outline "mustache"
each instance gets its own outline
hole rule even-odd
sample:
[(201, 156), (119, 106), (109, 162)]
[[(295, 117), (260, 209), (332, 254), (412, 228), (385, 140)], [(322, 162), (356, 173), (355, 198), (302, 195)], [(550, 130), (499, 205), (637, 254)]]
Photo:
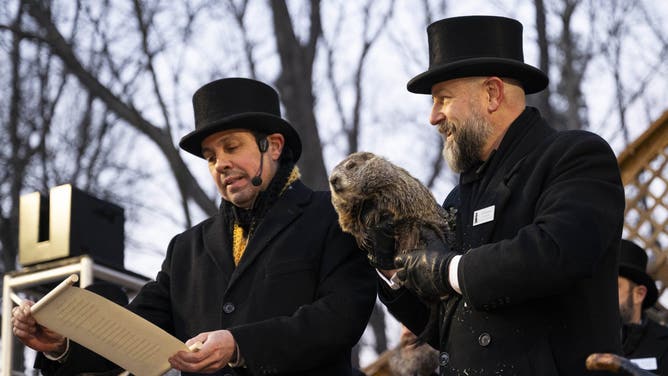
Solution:
[(219, 173), (223, 178), (232, 177), (242, 177), (247, 175), (248, 174), (244, 171), (239, 169), (231, 169), (227, 170), (227, 169)]
[(445, 120), (437, 124), (437, 126), (438, 132), (444, 135), (450, 134), (455, 132), (454, 131), (456, 130), (456, 126), (453, 122), (449, 122)]

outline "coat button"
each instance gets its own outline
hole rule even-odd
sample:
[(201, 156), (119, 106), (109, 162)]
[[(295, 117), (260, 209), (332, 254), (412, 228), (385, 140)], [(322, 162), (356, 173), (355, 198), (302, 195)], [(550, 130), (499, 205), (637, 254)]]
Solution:
[(228, 314), (232, 313), (235, 309), (235, 305), (234, 304), (230, 302), (226, 302), (223, 306), (223, 311)]
[(480, 335), (478, 339), (479, 344), (484, 347), (488, 346), (491, 342), (491, 338), (490, 334), (486, 333), (484, 333)]
[(449, 354), (446, 352), (441, 352), (439, 355), (439, 362), (440, 366), (446, 366), (449, 362)]

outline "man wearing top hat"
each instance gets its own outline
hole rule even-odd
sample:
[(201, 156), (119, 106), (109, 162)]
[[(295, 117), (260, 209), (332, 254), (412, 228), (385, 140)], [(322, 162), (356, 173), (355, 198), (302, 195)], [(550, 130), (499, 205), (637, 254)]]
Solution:
[(618, 283), (619, 305), (622, 322), (622, 354), (641, 368), (648, 370), (660, 375), (668, 375), (668, 328), (655, 322), (645, 315), (644, 311), (648, 308), (653, 306), (658, 297), (658, 292), (655, 282), (646, 272), (648, 258), (646, 252), (634, 242), (622, 239)]
[[(128, 308), (189, 344), (201, 341), (204, 345), (196, 352), (179, 352), (168, 359), (172, 366), (187, 375), (202, 374), (233, 375), (351, 375), (351, 350), (363, 332), (375, 301), (376, 285), (374, 274), (352, 237), (341, 232), (328, 192), (314, 192), (301, 183), (296, 163), (302, 151), (300, 138), (290, 123), (281, 118), (278, 96), (274, 89), (258, 81), (241, 78), (229, 78), (211, 82), (194, 93), (195, 130), (182, 138), (179, 145), (184, 150), (206, 160), (213, 180), (223, 198), (219, 213), (173, 238), (156, 280), (145, 285)], [(86, 373), (96, 363), (96, 359), (83, 359), (75, 343), (66, 351), (67, 340), (37, 325), (29, 314), (30, 303), (24, 303), (13, 311), (14, 333), (26, 344), (56, 360), (39, 359), (38, 364), (46, 374), (54, 374), (64, 364), (70, 364), (68, 369)]]
[(430, 68), (408, 82), (408, 91), (432, 96), (433, 104), (429, 119), (444, 139), (443, 154), (451, 169), (460, 174), (459, 183), (445, 199), (443, 206), (456, 214), (454, 242), (447, 244), (437, 240), (394, 259), (396, 251), (384, 225), (375, 230), (375, 246), (368, 257), (382, 274), (379, 296), (393, 314), (414, 333), (422, 333), (429, 320), (429, 308), (422, 302), (440, 299), (439, 320), (428, 343), (439, 349), (440, 375), (482, 375), (573, 376), (586, 374), (585, 358), (593, 352), (620, 353), (620, 325), (617, 292), (618, 253), (623, 220), (624, 194), (616, 159), (608, 144), (597, 135), (583, 131), (557, 132), (547, 124), (537, 109), (526, 106), (525, 95), (545, 90), (549, 79), (543, 72), (523, 62), (521, 23), (513, 19), (487, 16), (472, 16), (443, 19), (428, 26)]

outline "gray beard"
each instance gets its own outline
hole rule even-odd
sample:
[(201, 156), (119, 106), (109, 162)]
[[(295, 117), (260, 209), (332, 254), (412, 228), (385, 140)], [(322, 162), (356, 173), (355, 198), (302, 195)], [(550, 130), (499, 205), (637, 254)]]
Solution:
[(443, 135), (444, 139), (443, 156), (452, 170), (456, 173), (461, 173), (470, 169), (480, 162), (480, 154), (487, 140), (491, 135), (493, 130), (492, 125), (485, 120), (479, 113), (474, 112), (470, 117), (459, 124), (449, 123), (446, 127), (454, 130), (452, 141), (448, 142), (445, 132)]
[(632, 322), (634, 310), (632, 296), (632, 289), (629, 289), (626, 299), (625, 303), (620, 304), (620, 313), (621, 319), (623, 324), (628, 324)]

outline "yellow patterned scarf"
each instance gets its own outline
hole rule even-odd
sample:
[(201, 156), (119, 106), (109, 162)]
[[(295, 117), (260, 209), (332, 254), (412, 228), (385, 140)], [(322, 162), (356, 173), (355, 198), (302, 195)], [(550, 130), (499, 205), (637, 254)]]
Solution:
[[(244, 253), (248, 242), (248, 233), (244, 237), (244, 232), (241, 226), (240, 227), (236, 221), (233, 227), (233, 258), (236, 267), (238, 265), (240, 260)], [(295, 166), (292, 170), (287, 180), (280, 193), (281, 196), (289, 186), (294, 182), (299, 179), (301, 175), (297, 166)]]

